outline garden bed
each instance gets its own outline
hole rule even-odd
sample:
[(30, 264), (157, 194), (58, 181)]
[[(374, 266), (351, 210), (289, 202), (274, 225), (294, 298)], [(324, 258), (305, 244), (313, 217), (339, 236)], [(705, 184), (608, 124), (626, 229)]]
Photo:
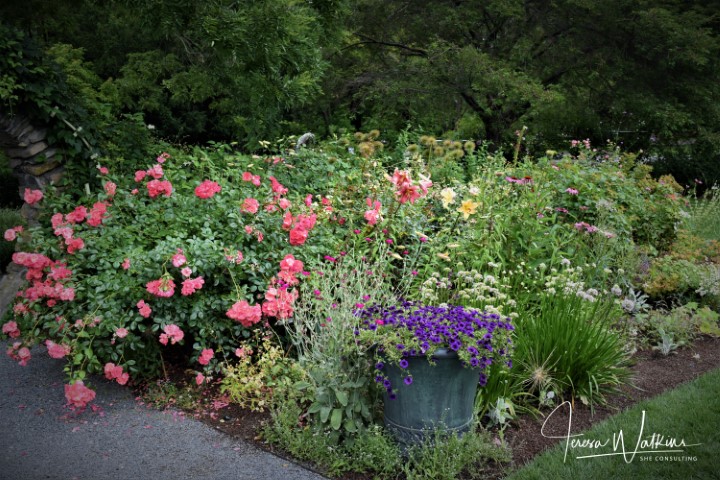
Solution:
[[(572, 424), (574, 433), (586, 430), (604, 419), (641, 401), (655, 396), (690, 381), (715, 368), (720, 368), (720, 338), (704, 337), (666, 357), (656, 351), (648, 350), (639, 351), (633, 356), (632, 379), (634, 387), (625, 386), (620, 393), (608, 397), (608, 405), (604, 407), (595, 407), (593, 412), (588, 406), (576, 403), (573, 412)], [(505, 440), (511, 449), (513, 459), (511, 465), (495, 465), (492, 470), (485, 472), (487, 478), (501, 479), (508, 473), (527, 464), (535, 457), (561, 440), (544, 437), (541, 433), (544, 418), (524, 415), (509, 425), (504, 434)], [(268, 413), (251, 412), (231, 404), (217, 412), (207, 413), (200, 416), (202, 421), (228, 435), (253, 443), (259, 447), (291, 460), (290, 456), (262, 441), (259, 435), (263, 423), (271, 418)], [(546, 435), (561, 435), (560, 426), (567, 426), (568, 419), (566, 411), (558, 410), (553, 416), (553, 422), (546, 425)], [(347, 479), (373, 478), (371, 475), (347, 474), (340, 478)], [(313, 467), (301, 462), (305, 467)], [(548, 414), (551, 410), (547, 409), (544, 413)]]

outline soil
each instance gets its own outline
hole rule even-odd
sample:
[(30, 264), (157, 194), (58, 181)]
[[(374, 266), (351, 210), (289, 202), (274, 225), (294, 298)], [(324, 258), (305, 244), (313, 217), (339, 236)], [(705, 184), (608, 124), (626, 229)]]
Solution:
[[(679, 350), (668, 356), (664, 356), (655, 351), (639, 351), (633, 356), (632, 375), (632, 385), (623, 387), (620, 393), (608, 397), (607, 406), (591, 408), (579, 403), (575, 404), (572, 411), (573, 434), (585, 430), (606, 418), (627, 409), (636, 403), (664, 392), (696, 378), (707, 371), (720, 367), (720, 338), (701, 338), (689, 346)], [(560, 441), (541, 435), (544, 418), (523, 415), (505, 429), (504, 438), (512, 453), (512, 460), (509, 464), (491, 465), (483, 472), (484, 478), (501, 479), (512, 471), (528, 463), (536, 456)], [(260, 448), (317, 471), (312, 466), (295, 460), (287, 454), (263, 442), (258, 435), (263, 423), (269, 420), (269, 414), (248, 411), (231, 404), (221, 409), (200, 415), (201, 420), (226, 434), (254, 444)], [(562, 427), (567, 428), (569, 411), (565, 409), (559, 409), (552, 415), (552, 423), (545, 426), (545, 435), (563, 435)], [(354, 474), (341, 477), (345, 480), (365, 480), (373, 477)], [(542, 413), (546, 416), (553, 410), (547, 409)]]

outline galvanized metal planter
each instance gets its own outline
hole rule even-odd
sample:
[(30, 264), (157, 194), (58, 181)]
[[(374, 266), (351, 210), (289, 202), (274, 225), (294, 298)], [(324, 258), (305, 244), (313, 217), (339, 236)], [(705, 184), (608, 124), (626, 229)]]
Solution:
[[(472, 428), (475, 396), (478, 384), (479, 370), (463, 367), (456, 353), (450, 350), (440, 349), (434, 356), (436, 365), (431, 365), (425, 356), (412, 357), (408, 358), (409, 366), (404, 370), (394, 365), (385, 365), (385, 373), (391, 382), (396, 395), (396, 399), (390, 399), (386, 392), (384, 401), (384, 424), (402, 446), (406, 448), (423, 442), (433, 429), (442, 428), (446, 433), (461, 435)], [(404, 385), (403, 380), (409, 373), (413, 376), (412, 385)]]

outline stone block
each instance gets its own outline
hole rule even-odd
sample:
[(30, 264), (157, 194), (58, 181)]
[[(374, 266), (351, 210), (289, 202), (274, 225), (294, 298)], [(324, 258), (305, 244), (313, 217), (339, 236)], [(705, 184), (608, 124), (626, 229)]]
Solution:
[(53, 156), (54, 157), (58, 149), (51, 147), (47, 149), (32, 157), (25, 160), (25, 164), (39, 164), (54, 160)]
[(23, 148), (8, 149), (6, 153), (10, 157), (29, 158), (37, 155), (42, 152), (48, 148), (48, 143), (41, 141), (28, 146)]
[(50, 161), (43, 163), (31, 165), (26, 165), (22, 166), (21, 170), (26, 173), (37, 177), (41, 176), (50, 171), (57, 168), (60, 164), (59, 160), (54, 159)]
[(63, 176), (65, 172), (65, 167), (61, 166), (43, 175), (42, 180), (44, 185), (50, 184), (55, 185), (59, 183)]
[(47, 129), (31, 128), (27, 131), (25, 131), (18, 136), (18, 146), (22, 147), (42, 141), (46, 139)]
[(9, 134), (16, 138), (25, 130), (31, 125), (29, 121), (23, 117), (14, 116), (16, 117), (12, 117), (8, 123), (6, 130)]

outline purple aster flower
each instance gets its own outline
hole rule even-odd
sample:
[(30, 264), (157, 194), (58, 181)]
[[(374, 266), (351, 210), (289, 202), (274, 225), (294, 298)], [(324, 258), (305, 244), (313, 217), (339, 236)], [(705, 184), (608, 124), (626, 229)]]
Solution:
[(406, 369), (407, 368), (409, 364), (407, 360), (405, 359), (401, 359), (399, 363), (399, 366), (404, 369)]
[(408, 376), (403, 379), (405, 380), (403, 380), (406, 385), (411, 385), (413, 383), (413, 379), (412, 376)]

